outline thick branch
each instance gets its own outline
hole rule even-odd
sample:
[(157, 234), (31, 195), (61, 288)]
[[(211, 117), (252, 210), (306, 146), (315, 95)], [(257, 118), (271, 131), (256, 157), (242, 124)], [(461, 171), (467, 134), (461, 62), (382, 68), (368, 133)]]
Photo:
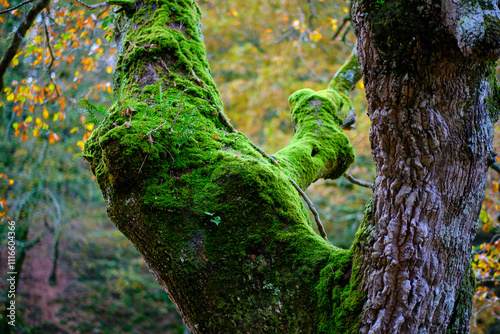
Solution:
[[(329, 177), (341, 176), (355, 156), (340, 126), (343, 120), (336, 114), (345, 104), (344, 99), (333, 89), (315, 93), (307, 89), (292, 95), (292, 113), (298, 130), (287, 150), (272, 159), (254, 146), (244, 134), (234, 131), (222, 114), (222, 102), (211, 77), (200, 30), (200, 13), (195, 1), (150, 0), (137, 5), (143, 10), (118, 17), (124, 24), (121, 52), (116, 65), (115, 81), (121, 100), (130, 107), (131, 113), (124, 116), (118, 104), (113, 107), (85, 145), (86, 156), (106, 199), (110, 218), (141, 252), (151, 272), (169, 295), (192, 333), (286, 332), (293, 331), (304, 333), (344, 332), (344, 326), (356, 326), (350, 319), (364, 301), (359, 291), (349, 292), (351, 252), (333, 247), (313, 231), (308, 213), (297, 191), (322, 174)], [(182, 106), (182, 113), (172, 113), (172, 108)], [(331, 292), (336, 287), (343, 291), (341, 295)], [(297, 180), (296, 186), (289, 179)]]
[(361, 77), (360, 67), (357, 59), (355, 47), (348, 60), (336, 74), (329, 84), (329, 89), (317, 92), (306, 89), (294, 93), (290, 98), (291, 112), (296, 133), (289, 144), (275, 155), (280, 162), (282, 167), (286, 168), (292, 177), (304, 190), (310, 184), (320, 178), (337, 178), (341, 176), (352, 162), (354, 157), (346, 136), (342, 133), (342, 128), (346, 128), (354, 123), (355, 117), (348, 95)]
[(14, 58), (28, 30), (29, 30), (38, 14), (42, 12), (50, 4), (50, 0), (41, 0), (30, 10), (14, 34), (10, 45), (0, 62), (0, 95), (3, 91), (4, 85), (4, 77), (5, 73), (11, 62)]

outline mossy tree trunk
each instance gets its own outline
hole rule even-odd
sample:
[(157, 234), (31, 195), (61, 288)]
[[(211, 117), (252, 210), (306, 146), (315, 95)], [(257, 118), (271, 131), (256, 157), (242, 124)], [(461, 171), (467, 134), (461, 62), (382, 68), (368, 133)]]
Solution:
[(367, 300), (363, 309), (361, 333), (443, 333), (447, 329), (454, 333), (468, 333), (471, 300), (463, 296), (472, 294), (475, 288), (470, 266), (471, 243), (475, 235), (484, 192), (486, 174), (496, 155), (493, 149), (493, 125), (498, 117), (498, 88), (495, 75), (495, 61), (500, 53), (500, 22), (497, 1), (441, 1), (359, 0), (354, 3), (353, 18), (358, 38), (358, 49), (369, 107), (368, 113), (372, 123), (370, 137), (377, 172), (373, 202), (371, 242), (362, 252), (363, 290), (367, 292)]
[[(300, 193), (318, 178), (339, 178), (354, 160), (353, 150), (340, 127), (351, 106), (346, 95), (360, 75), (355, 54), (324, 91), (301, 90), (290, 96), (291, 112), (296, 131), (291, 143), (271, 157), (233, 129), (224, 114), (221, 100), (209, 72), (199, 20), (201, 14), (194, 0), (137, 1), (120, 15), (116, 23), (120, 49), (115, 76), (116, 102), (86, 144), (85, 154), (102, 190), (110, 218), (141, 252), (152, 274), (164, 288), (193, 333), (354, 333), (360, 331), (378, 333), (409, 333), (408, 328), (423, 333), (443, 332), (451, 321), (465, 331), (472, 287), (456, 292), (468, 266), (470, 243), (481, 200), (491, 144), (493, 114), (486, 109), (486, 101), (491, 98), (491, 65), (461, 56), (465, 61), (454, 66), (440, 52), (451, 52), (452, 47), (430, 49), (393, 53), (398, 59), (380, 57), (380, 46), (390, 50), (398, 43), (376, 46), (374, 32), (365, 14), (371, 5), (360, 2), (354, 8), (372, 120), (372, 142), (378, 172), (373, 209), (370, 205), (353, 246), (348, 251), (334, 247), (313, 231)], [(420, 52), (423, 58), (414, 64), (405, 60)], [(446, 74), (454, 82), (443, 83)], [(439, 73), (443, 76), (433, 85)]]

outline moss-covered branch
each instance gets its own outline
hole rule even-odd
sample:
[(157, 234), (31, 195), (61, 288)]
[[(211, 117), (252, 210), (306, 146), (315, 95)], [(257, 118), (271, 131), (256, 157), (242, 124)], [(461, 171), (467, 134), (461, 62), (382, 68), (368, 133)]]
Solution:
[[(349, 318), (362, 304), (364, 296), (351, 287), (351, 252), (333, 247), (314, 232), (299, 193), (288, 179), (293, 178), (303, 188), (320, 177), (340, 177), (354, 158), (351, 146), (341, 130), (339, 113), (346, 101), (333, 89), (317, 92), (303, 90), (291, 96), (292, 114), (298, 131), (291, 143), (271, 159), (248, 140), (244, 134), (235, 131), (224, 116), (222, 102), (211, 77), (200, 30), (200, 11), (194, 1), (137, 1), (134, 15), (123, 13), (117, 22), (121, 53), (116, 66), (115, 81), (117, 101), (86, 144), (85, 153), (105, 198), (110, 218), (134, 244), (144, 257), (152, 273), (171, 298), (193, 333), (281, 332), (294, 333), (346, 333), (345, 328), (355, 328), (357, 323)], [(348, 300), (349, 308), (341, 312)]]

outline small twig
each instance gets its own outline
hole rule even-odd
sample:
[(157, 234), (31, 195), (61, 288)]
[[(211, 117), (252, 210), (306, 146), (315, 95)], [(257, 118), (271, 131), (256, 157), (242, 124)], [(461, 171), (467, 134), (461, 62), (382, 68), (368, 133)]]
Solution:
[(49, 75), (52, 81), (51, 73), (53, 64), (55, 60), (55, 58), (51, 45), (50, 38), (46, 22), (46, 17), (44, 17), (44, 24), (43, 26), (46, 40), (47, 46), (48, 47), (51, 58), (50, 64), (48, 65)]
[(256, 145), (252, 143), (251, 143), (252, 145), (257, 151), (270, 160), (274, 163), (276, 164), (280, 164), (279, 163), (274, 157), (267, 154), (266, 152)]
[(373, 183), (371, 183), (359, 180), (354, 177), (354, 176), (347, 172), (345, 172), (344, 175), (345, 178), (350, 182), (354, 184), (362, 186), (367, 188), (371, 188), (373, 189), (375, 188)]
[[(152, 137), (152, 134), (156, 133), (158, 130), (168, 123), (168, 120), (166, 121), (154, 129), (150, 131), (146, 134), (146, 136), (150, 142), (151, 143), (155, 142), (154, 141)], [(183, 108), (185, 104), (185, 99), (180, 109), (173, 122), (169, 130), (170, 131), (172, 131), (172, 129), (178, 117), (182, 111)]]
[(1, 14), (16, 10), (16, 9), (32, 2), (36, 0), (28, 0), (24, 2), (13, 7), (0, 11), (0, 15)]
[[(173, 126), (174, 126), (179, 116), (182, 111), (185, 104), (185, 100), (184, 100), (182, 105), (179, 111), (175, 117), (173, 121), (169, 130), (171, 132), (173, 130)], [(155, 131), (156, 133), (156, 130)]]
[(500, 166), (498, 164), (494, 163), (490, 166), (490, 169), (492, 169), (499, 173), (500, 173)]
[(339, 35), (347, 23), (351, 21), (351, 17), (350, 12), (348, 15), (344, 16), (343, 20), (341, 24), (332, 36), (331, 39), (331, 40), (335, 40)]
[[(327, 241), (328, 241), (326, 234), (318, 213), (314, 207), (313, 203), (311, 201), (307, 196), (304, 191), (300, 188), (294, 180), (289, 177), (287, 177), (292, 184), (296, 189), (304, 200), (305, 200), (314, 216), (321, 236)], [(267, 153), (257, 146), (255, 144), (251, 143), (254, 148), (260, 153), (267, 158), (273, 163), (275, 164), (279, 164), (279, 163), (274, 157), (267, 154)]]
[(326, 235), (326, 233), (322, 224), (318, 213), (314, 207), (313, 204), (302, 189), (300, 188), (294, 180), (289, 177), (288, 178), (289, 180), (299, 193), (306, 202), (307, 203), (309, 208), (312, 212), (314, 216), (321, 236), (327, 241), (328, 241), (328, 239)]
[(107, 2), (91, 5), (86, 4), (83, 2), (79, 0), (70, 0), (88, 9), (95, 9), (104, 7), (108, 7), (114, 5), (128, 6), (131, 4), (127, 2)]
[(138, 173), (139, 175), (145, 162), (149, 154), (149, 152), (145, 157), (145, 158), (142, 164), (141, 165), (140, 169), (139, 169)]
[(193, 68), (191, 68), (191, 73), (198, 83), (202, 85), (203, 88), (206, 88), (202, 81), (197, 77), (195, 73)]

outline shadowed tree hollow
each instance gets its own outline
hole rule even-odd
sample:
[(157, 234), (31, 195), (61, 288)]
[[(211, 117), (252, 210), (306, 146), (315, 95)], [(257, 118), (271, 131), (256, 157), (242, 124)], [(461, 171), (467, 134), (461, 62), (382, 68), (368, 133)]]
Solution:
[[(192, 333), (467, 333), (475, 285), (470, 265), (470, 251), (484, 192), (486, 173), (495, 156), (492, 145), (493, 125), (498, 116), (498, 89), (494, 71), (500, 48), (500, 18), (496, 0), (353, 1), (352, 16), (358, 39), (358, 48), (323, 91), (299, 90), (289, 97), (295, 133), (290, 143), (272, 157), (251, 143), (245, 135), (235, 130), (224, 115), (221, 99), (209, 72), (200, 24), (201, 13), (195, 1), (138, 1), (125, 7), (115, 22), (120, 49), (114, 78), (117, 100), (86, 144), (84, 153), (103, 192), (110, 218), (140, 251), (154, 277), (164, 287)], [(337, 248), (313, 232), (301, 191), (320, 178), (339, 178), (354, 160), (354, 152), (342, 130), (342, 123), (351, 110), (348, 94), (362, 72), (372, 123), (370, 137), (377, 172), (374, 193), (351, 249)]]

